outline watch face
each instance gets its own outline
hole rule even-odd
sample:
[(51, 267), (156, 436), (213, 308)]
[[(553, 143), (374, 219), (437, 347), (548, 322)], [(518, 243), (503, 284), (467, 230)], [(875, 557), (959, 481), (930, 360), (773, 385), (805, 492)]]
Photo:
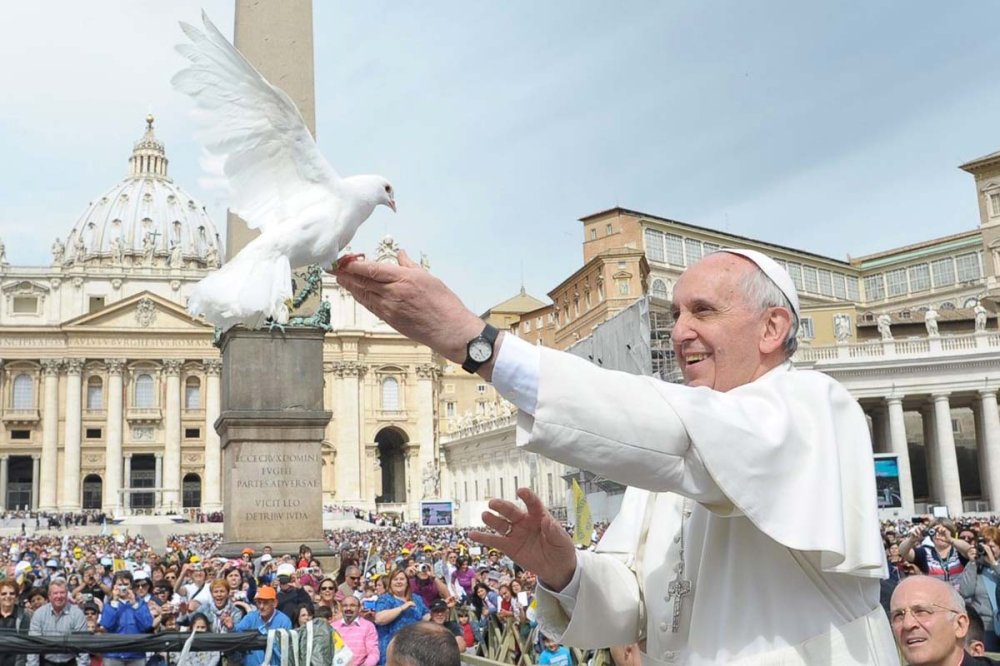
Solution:
[(478, 363), (483, 363), (490, 359), (492, 352), (492, 345), (486, 340), (480, 338), (472, 341), (469, 346), (468, 351), (469, 357), (474, 361)]

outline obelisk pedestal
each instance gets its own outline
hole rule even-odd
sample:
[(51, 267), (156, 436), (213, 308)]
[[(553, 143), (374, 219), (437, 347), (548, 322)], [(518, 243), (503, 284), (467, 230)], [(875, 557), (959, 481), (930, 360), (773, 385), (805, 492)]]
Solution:
[(221, 414), (215, 425), (222, 441), (224, 528), (220, 556), (236, 556), (247, 546), (258, 552), (265, 545), (271, 545), (275, 553), (296, 552), (301, 544), (307, 544), (318, 558), (325, 559), (333, 555), (323, 538), (322, 513), (322, 464), (321, 445), (332, 413), (323, 409), (323, 330), (311, 328), (288, 328), (284, 333), (233, 328), (222, 335)]

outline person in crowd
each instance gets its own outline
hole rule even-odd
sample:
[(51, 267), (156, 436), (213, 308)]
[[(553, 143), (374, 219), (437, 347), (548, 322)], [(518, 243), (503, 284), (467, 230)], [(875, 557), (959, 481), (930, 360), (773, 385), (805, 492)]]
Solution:
[(464, 606), (456, 607), (456, 612), (457, 622), (462, 632), (462, 636), (466, 646), (466, 652), (474, 653), (477, 645), (482, 639), (481, 632), (478, 632), (476, 626), (473, 622), (468, 608)]
[(208, 575), (201, 561), (199, 557), (195, 561), (184, 564), (174, 585), (175, 592), (181, 596), (180, 613), (187, 613), (197, 610), (200, 606), (209, 604), (211, 600)]
[[(17, 604), (18, 592), (18, 585), (13, 579), (0, 580), (0, 636), (14, 634), (27, 637), (30, 628), (31, 614), (24, 608)], [(0, 650), (0, 666), (25, 666), (26, 660), (26, 655), (6, 654)]]
[(409, 578), (411, 593), (420, 596), (424, 603), (428, 608), (436, 601), (440, 599), (447, 601), (450, 597), (447, 587), (444, 582), (433, 576), (433, 566), (429, 563), (422, 563), (415, 566), (415, 574)]
[[(48, 584), (48, 601), (32, 613), (29, 628), (29, 635), (48, 637), (70, 636), (75, 633), (87, 633), (87, 624), (83, 612), (75, 605), (69, 604), (69, 592), (67, 582), (63, 579), (54, 579)], [(46, 666), (69, 666), (72, 661), (76, 660), (76, 666), (88, 666), (90, 659), (88, 654), (82, 653), (73, 654), (59, 653), (44, 656)], [(39, 666), (40, 659), (38, 654), (28, 654), (25, 666)]]
[(278, 593), (277, 598), (278, 610), (291, 618), (296, 617), (297, 609), (304, 604), (309, 608), (310, 612), (314, 612), (314, 604), (311, 597), (298, 583), (296, 576), (296, 570), (293, 564), (287, 562), (280, 565), (277, 570)]
[(357, 565), (349, 565), (344, 572), (344, 581), (339, 587), (339, 591), (344, 597), (349, 596), (358, 596), (363, 594), (362, 571)]
[[(223, 655), (218, 651), (191, 651), (187, 656), (184, 662), (183, 666), (219, 666)], [(211, 633), (211, 622), (203, 613), (196, 613), (190, 617), (190, 631), (193, 633)]]
[[(271, 630), (278, 629), (292, 629), (292, 624), (289, 617), (277, 609), (277, 594), (273, 588), (269, 586), (258, 587), (255, 603), (256, 609), (243, 618), (236, 626), (235, 632), (254, 631), (264, 634)], [(266, 652), (262, 649), (248, 652), (244, 661), (244, 666), (262, 666)], [(275, 650), (272, 654), (270, 666), (281, 666), (280, 650)]]
[(455, 638), (457, 644), (460, 652), (464, 652), (467, 646), (464, 636), (464, 632), (457, 622), (450, 619), (451, 609), (447, 602), (441, 599), (436, 599), (430, 607), (430, 621), (443, 626), (450, 631)]
[(398, 567), (388, 575), (389, 592), (379, 597), (376, 603), (374, 620), (379, 637), (380, 664), (386, 663), (389, 642), (398, 631), (410, 624), (429, 619), (428, 610), (419, 596), (412, 595), (409, 583), (404, 569)]
[(564, 666), (573, 666), (573, 661), (572, 656), (570, 652), (567, 648), (551, 638), (544, 635), (542, 641), (544, 649), (539, 656), (537, 663), (541, 665)]
[(969, 620), (962, 597), (951, 583), (932, 576), (922, 575), (910, 577), (900, 582), (893, 594), (890, 605), (890, 621), (897, 646), (906, 664), (913, 666), (967, 666), (995, 663), (983, 657), (975, 657), (965, 652), (966, 639), (969, 631)]
[(976, 657), (984, 657), (986, 652), (985, 640), (985, 629), (982, 616), (970, 604), (966, 603), (965, 607), (965, 611), (969, 619), (969, 626), (964, 645), (964, 651), (969, 655)]
[(471, 566), (471, 559), (466, 556), (456, 557), (456, 569), (453, 575), (453, 587), (457, 585), (464, 593), (462, 596), (467, 599), (473, 597), (473, 588), (476, 571)]
[[(706, 256), (687, 268), (674, 287), (672, 343), (686, 386), (604, 369), (574, 355), (530, 344), (487, 325), (436, 277), (400, 251), (397, 264), (357, 260), (337, 271), (337, 282), (388, 325), (484, 378), (519, 408), (518, 444), (562, 463), (590, 470), (631, 485), (600, 554), (576, 550), (571, 538), (529, 488), (516, 492), (523, 505), (494, 498), (482, 519), (492, 532), (474, 531), (471, 538), (512, 555), (519, 566), (535, 571), (546, 585), (537, 594), (540, 625), (563, 643), (583, 647), (629, 644), (644, 636), (646, 653), (657, 660), (676, 650), (708, 662), (797, 658), (807, 662), (846, 661), (870, 665), (897, 664), (898, 658), (878, 595), (885, 560), (878, 531), (871, 439), (863, 411), (843, 386), (821, 372), (793, 370), (789, 359), (796, 349), (800, 310), (794, 282), (784, 267), (758, 251), (726, 249)], [(786, 501), (806, 487), (815, 499), (806, 511)], [(753, 599), (758, 611), (750, 615), (736, 599)], [(672, 582), (675, 594), (642, 594), (640, 590), (666, 590)], [(608, 607), (640, 609), (634, 613), (607, 613)], [(690, 543), (716, 543), (714, 548), (691, 548)], [(670, 547), (688, 533), (686, 548)], [(777, 593), (761, 598), (761, 585)], [(633, 571), (625, 563), (629, 558), (641, 564)], [(782, 471), (795, 460), (795, 475)]]
[(996, 558), (996, 543), (991, 539), (980, 541), (978, 546), (971, 547), (967, 552), (968, 561), (963, 571), (958, 578), (958, 590), (968, 605), (975, 609), (984, 628), (983, 639), (986, 651), (993, 652), (1000, 650), (1000, 640), (995, 633), (996, 625), (998, 581), (1000, 583), (1000, 566)]
[(482, 583), (477, 583), (473, 591), (472, 598), (472, 606), (475, 612), (477, 618), (481, 618), (496, 614), (498, 607), (493, 594), (488, 586)]
[(25, 592), (26, 607), (34, 613), (38, 611), (41, 607), (45, 605), (48, 600), (48, 593), (45, 587), (32, 587)]
[(294, 615), (293, 628), (300, 628), (304, 627), (313, 620), (315, 616), (314, 609), (309, 606), (302, 604), (296, 608)]
[(228, 585), (231, 599), (236, 602), (244, 603), (247, 607), (247, 613), (249, 611), (255, 595), (256, 587), (252, 574), (243, 572), (238, 566), (233, 566), (223, 570), (223, 577)]
[(352, 595), (345, 597), (341, 603), (342, 617), (338, 620), (334, 620), (332, 626), (340, 635), (353, 655), (354, 666), (374, 666), (379, 663), (380, 655), (378, 633), (374, 624), (361, 616), (361, 602)]
[[(209, 627), (212, 633), (227, 633), (233, 631), (234, 627), (252, 610), (245, 602), (238, 602), (233, 600), (229, 583), (224, 579), (216, 579), (210, 583), (210, 591), (212, 599), (212, 603), (200, 607), (195, 613), (204, 615), (209, 623)], [(186, 619), (191, 620), (194, 614), (192, 614)]]
[(388, 651), (386, 662), (389, 666), (461, 666), (461, 656), (453, 636), (446, 628), (431, 622), (417, 622), (402, 628), (387, 647)]
[(519, 602), (513, 595), (510, 585), (504, 584), (499, 587), (499, 597), (500, 597), (496, 614), (503, 621), (519, 625), (523, 618), (523, 612)]
[[(140, 634), (153, 630), (153, 618), (146, 602), (139, 594), (134, 584), (133, 574), (126, 570), (117, 572), (113, 582), (110, 600), (104, 605), (100, 618), (100, 625), (108, 634)], [(104, 658), (104, 666), (144, 666), (146, 658), (145, 652), (123, 651), (107, 653)]]
[(334, 609), (338, 608), (338, 603), (336, 599), (338, 594), (338, 589), (334, 579), (328, 577), (321, 580), (318, 589), (318, 598), (315, 604), (317, 608), (322, 607), (326, 607), (330, 609), (332, 614)]
[(915, 564), (924, 574), (949, 582), (957, 587), (959, 578), (968, 561), (968, 552), (972, 545), (954, 536), (955, 526), (949, 521), (941, 519), (934, 522), (927, 528), (917, 524), (900, 544), (899, 551), (902, 558)]
[(80, 585), (73, 590), (74, 597), (83, 599), (85, 602), (89, 598), (85, 596), (90, 594), (89, 599), (98, 599), (103, 602), (106, 596), (110, 592), (110, 588), (103, 585), (97, 574), (97, 570), (95, 565), (89, 564), (83, 570)]

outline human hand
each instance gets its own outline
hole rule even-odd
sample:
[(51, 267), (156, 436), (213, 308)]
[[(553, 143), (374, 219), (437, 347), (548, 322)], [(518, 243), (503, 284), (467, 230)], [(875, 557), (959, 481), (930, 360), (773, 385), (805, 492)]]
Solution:
[(574, 575), (576, 564), (576, 550), (570, 537), (564, 529), (545, 508), (540, 498), (528, 488), (519, 488), (516, 495), (524, 502), (526, 511), (510, 501), (494, 499), (489, 502), (489, 508), (496, 513), (483, 512), (483, 522), (497, 533), (490, 533), (474, 530), (468, 536), (489, 548), (495, 548), (505, 553), (516, 563), (524, 569), (533, 571), (551, 590), (560, 591), (567, 585)]
[(467, 342), (482, 332), (484, 325), (482, 320), (467, 308), (445, 284), (409, 258), (405, 251), (400, 251), (397, 257), (399, 264), (356, 260), (337, 269), (336, 276), (338, 284), (348, 290), (357, 301), (400, 333), (435, 350), (454, 362), (461, 363), (465, 359)]

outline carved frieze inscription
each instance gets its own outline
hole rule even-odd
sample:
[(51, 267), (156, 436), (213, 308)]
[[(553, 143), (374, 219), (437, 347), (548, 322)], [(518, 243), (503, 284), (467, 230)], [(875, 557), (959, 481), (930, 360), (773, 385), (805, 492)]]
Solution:
[(229, 478), (227, 491), (231, 501), (227, 513), (236, 517), (243, 541), (259, 530), (261, 538), (281, 539), (294, 538), (298, 536), (313, 538), (322, 531), (322, 479), (322, 456), (319, 443), (303, 445), (299, 442), (294, 445), (265, 442), (231, 443), (226, 449)]

